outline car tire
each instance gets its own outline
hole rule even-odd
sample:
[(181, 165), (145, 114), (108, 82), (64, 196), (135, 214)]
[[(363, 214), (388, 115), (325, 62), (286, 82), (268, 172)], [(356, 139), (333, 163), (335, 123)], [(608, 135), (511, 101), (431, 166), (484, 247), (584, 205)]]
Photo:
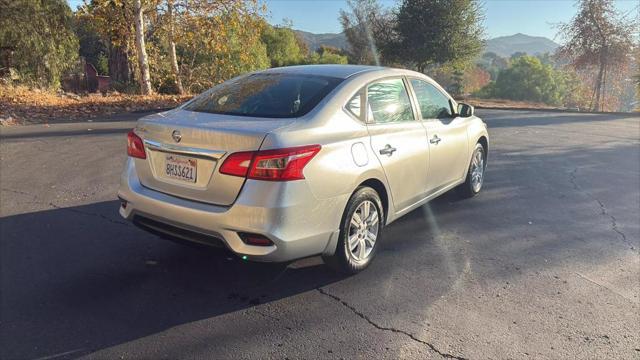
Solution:
[[(354, 274), (363, 270), (370, 264), (376, 253), (382, 233), (385, 216), (380, 198), (377, 192), (369, 187), (358, 187), (348, 202), (341, 220), (339, 237), (334, 254), (330, 256), (323, 256), (324, 262), (335, 271), (346, 274)], [(364, 222), (360, 217), (365, 217)]]
[(484, 173), (486, 166), (486, 153), (483, 144), (477, 143), (474, 149), (469, 166), (465, 182), (458, 187), (457, 191), (460, 196), (464, 198), (470, 198), (476, 196), (482, 189), (484, 178)]

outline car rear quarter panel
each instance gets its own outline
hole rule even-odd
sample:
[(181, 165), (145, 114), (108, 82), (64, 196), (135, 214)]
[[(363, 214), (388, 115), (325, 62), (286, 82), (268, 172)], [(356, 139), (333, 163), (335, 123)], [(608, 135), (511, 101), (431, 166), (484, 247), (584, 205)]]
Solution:
[(348, 200), (358, 185), (369, 179), (375, 179), (386, 185), (385, 177), (377, 158), (371, 149), (369, 136), (366, 126), (346, 113), (341, 106), (332, 108), (333, 114), (322, 114), (326, 117), (321, 121), (302, 124), (281, 129), (267, 135), (261, 148), (266, 149), (317, 144), (321, 145), (322, 149), (307, 165), (304, 170), (305, 180), (314, 196), (319, 200), (326, 200), (333, 199), (330, 211), (333, 224), (339, 224), (343, 212)]

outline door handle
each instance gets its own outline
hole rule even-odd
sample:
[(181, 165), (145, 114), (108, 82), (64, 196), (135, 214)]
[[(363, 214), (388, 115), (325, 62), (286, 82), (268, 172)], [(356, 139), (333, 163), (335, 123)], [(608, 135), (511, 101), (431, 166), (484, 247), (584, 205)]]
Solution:
[(435, 134), (431, 140), (430, 138), (430, 143), (433, 144), (437, 145), (442, 139), (440, 138), (436, 135)]
[(379, 152), (381, 155), (385, 155), (392, 156), (393, 154), (397, 149), (392, 147), (391, 145), (387, 144), (383, 149), (379, 150)]

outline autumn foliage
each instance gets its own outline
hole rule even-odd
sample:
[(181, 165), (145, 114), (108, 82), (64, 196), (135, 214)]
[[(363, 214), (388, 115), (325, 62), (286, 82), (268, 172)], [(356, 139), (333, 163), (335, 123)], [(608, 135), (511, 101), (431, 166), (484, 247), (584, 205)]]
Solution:
[(155, 95), (145, 96), (115, 93), (104, 96), (99, 94), (84, 96), (34, 89), (23, 86), (6, 86), (0, 86), (0, 119), (2, 125), (31, 124), (47, 123), (54, 120), (57, 122), (85, 120), (102, 116), (135, 111), (155, 110), (165, 108), (173, 108), (188, 100), (190, 96), (162, 95)]

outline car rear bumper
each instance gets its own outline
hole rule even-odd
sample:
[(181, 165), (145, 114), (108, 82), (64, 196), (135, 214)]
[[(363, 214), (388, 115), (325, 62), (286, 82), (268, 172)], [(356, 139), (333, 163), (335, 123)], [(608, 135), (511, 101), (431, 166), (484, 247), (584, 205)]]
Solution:
[[(121, 216), (152, 232), (165, 234), (185, 240), (213, 245), (222, 244), (240, 256), (247, 256), (249, 260), (282, 262), (324, 253), (331, 253), (335, 248), (340, 220), (349, 195), (345, 194), (327, 199), (317, 199), (310, 190), (307, 181), (274, 182), (247, 180), (234, 204), (230, 206), (220, 206), (188, 200), (173, 196), (144, 187), (140, 182), (136, 174), (134, 162), (128, 159), (121, 180), (118, 196), (127, 203), (119, 208)], [(259, 234), (268, 237), (274, 244), (269, 246), (256, 246), (245, 244), (238, 234), (238, 232)]]

